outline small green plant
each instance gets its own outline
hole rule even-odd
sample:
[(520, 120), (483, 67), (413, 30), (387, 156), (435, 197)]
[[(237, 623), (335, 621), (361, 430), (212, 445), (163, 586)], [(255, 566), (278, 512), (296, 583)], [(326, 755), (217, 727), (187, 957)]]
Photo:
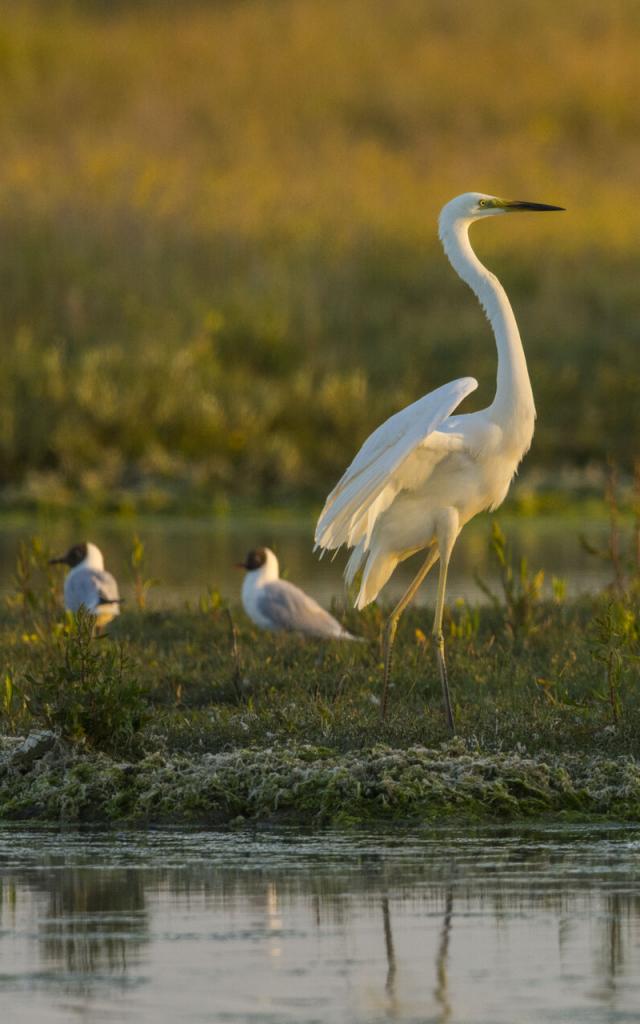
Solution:
[(134, 589), (134, 598), (137, 608), (141, 611), (145, 610), (147, 606), (147, 597), (149, 590), (157, 583), (157, 579), (146, 576), (146, 556), (145, 547), (143, 542), (137, 533), (133, 535), (132, 544), (132, 548), (130, 558), (130, 564), (132, 572), (132, 578)]
[[(502, 592), (501, 596), (495, 594), (484, 580), (477, 573), (475, 578), (478, 585), (496, 609), (504, 613), (506, 630), (514, 640), (520, 640), (535, 631), (535, 623), (536, 611), (540, 603), (544, 581), (544, 570), (530, 571), (526, 558), (521, 558), (518, 566), (514, 569), (512, 553), (506, 537), (497, 521), (493, 520), (491, 529), (490, 550), (497, 568)], [(559, 597), (563, 593), (557, 582), (554, 593)]]
[(637, 458), (634, 463), (633, 498), (632, 502), (633, 520), (633, 540), (632, 544), (633, 560), (636, 584), (640, 581), (640, 458)]
[(468, 605), (463, 598), (459, 598), (455, 602), (449, 621), (449, 631), (452, 638), (471, 640), (478, 635), (480, 620), (479, 610)]
[(620, 527), (620, 489), (618, 468), (611, 458), (607, 465), (607, 478), (605, 488), (605, 500), (609, 515), (609, 530), (606, 544), (603, 548), (593, 544), (584, 534), (580, 534), (580, 543), (587, 553), (609, 564), (613, 575), (608, 589), (620, 597), (640, 588), (640, 460), (635, 460), (634, 467), (632, 501), (633, 527), (631, 536), (627, 544), (624, 539)]
[(8, 668), (5, 673), (1, 694), (1, 706), (2, 718), (9, 732), (16, 733), (23, 725), (29, 721), (30, 711), (30, 701), (27, 695), (16, 684), (13, 671)]
[(122, 643), (115, 644), (108, 639), (94, 636), (94, 617), (82, 609), (75, 616), (68, 615), (64, 627), (56, 635), (38, 674), (30, 673), (26, 678), (32, 686), (34, 713), (41, 717), (49, 728), (59, 733), (65, 739), (97, 749), (112, 752), (129, 750), (146, 715), (147, 707), (141, 687), (134, 675)]
[(23, 626), (28, 632), (35, 632), (44, 636), (50, 633), (60, 616), (61, 602), (60, 576), (49, 563), (51, 554), (43, 540), (37, 536), (32, 536), (29, 540), (20, 542), (17, 554), (13, 580), (14, 590), (6, 599), (7, 607), (19, 610)]
[(242, 690), (242, 679), (243, 669), (238, 640), (237, 630), (230, 610), (227, 606), (225, 610), (229, 626), (229, 642), (232, 661), (232, 682), (238, 702), (241, 703), (243, 699)]
[(640, 635), (637, 615), (633, 609), (617, 600), (608, 604), (603, 613), (594, 620), (593, 652), (595, 659), (604, 665), (604, 698), (610, 705), (613, 721), (617, 724), (620, 718), (622, 707), (621, 683), (626, 669), (634, 662), (639, 661), (638, 644)]
[(217, 588), (209, 586), (200, 597), (199, 602), (199, 608), (202, 614), (208, 615), (209, 614), (216, 616), (226, 608), (226, 603), (220, 592)]
[(565, 602), (567, 594), (567, 587), (566, 580), (552, 575), (551, 581), (552, 595), (554, 602), (559, 605), (563, 604)]

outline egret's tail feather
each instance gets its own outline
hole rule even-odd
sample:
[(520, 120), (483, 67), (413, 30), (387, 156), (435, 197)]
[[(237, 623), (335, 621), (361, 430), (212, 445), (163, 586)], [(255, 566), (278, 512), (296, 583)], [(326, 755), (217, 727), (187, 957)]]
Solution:
[(337, 505), (323, 512), (320, 518), (315, 538), (316, 546), (326, 549), (333, 550), (345, 544), (349, 547), (357, 546), (363, 541), (365, 552), (368, 548), (374, 528), (379, 517), (391, 504), (397, 492), (394, 486), (386, 486), (380, 491), (367, 496), (355, 495), (345, 506)]
[(362, 541), (353, 549), (346, 566), (344, 575), (347, 586), (351, 586), (360, 567), (365, 557), (365, 550), (364, 541)]
[(358, 596), (355, 603), (355, 607), (360, 610), (373, 601), (391, 576), (397, 562), (395, 557), (387, 555), (379, 555), (375, 558), (370, 555), (368, 559)]

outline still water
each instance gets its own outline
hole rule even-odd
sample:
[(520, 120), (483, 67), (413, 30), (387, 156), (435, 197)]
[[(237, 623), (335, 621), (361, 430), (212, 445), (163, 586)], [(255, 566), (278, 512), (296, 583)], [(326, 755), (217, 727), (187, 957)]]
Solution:
[(416, 1024), (509, 1024), (638, 1022), (640, 1012), (640, 827), (574, 827), (570, 826), (347, 835), (333, 832), (307, 835), (294, 831), (223, 834), (179, 831), (76, 833), (0, 828), (0, 1008), (3, 1022), (48, 1024), (71, 1021), (152, 1024), (290, 1024), (379, 1024), (390, 1020)]
[[(10, 591), (18, 543), (36, 534), (43, 538), (53, 551), (61, 553), (78, 540), (93, 540), (103, 550), (107, 567), (118, 577), (125, 598), (131, 595), (130, 555), (134, 533), (139, 535), (146, 549), (145, 575), (155, 581), (149, 596), (151, 607), (172, 606), (188, 601), (196, 602), (208, 588), (218, 589), (227, 600), (238, 601), (242, 575), (235, 567), (250, 548), (265, 544), (276, 550), (285, 574), (327, 606), (334, 597), (344, 601), (342, 574), (346, 560), (343, 552), (333, 562), (325, 557), (321, 562), (313, 552), (313, 519), (273, 519), (257, 516), (247, 517), (188, 518), (88, 519), (76, 524), (59, 519), (47, 520), (0, 519), (0, 596)], [(608, 528), (606, 521), (547, 517), (511, 520), (503, 516), (500, 521), (511, 545), (515, 560), (525, 556), (532, 570), (544, 569), (547, 592), (555, 575), (565, 581), (568, 595), (601, 589), (611, 581), (611, 568), (605, 561), (586, 552), (579, 539), (582, 533), (592, 545), (606, 547)], [(489, 553), (490, 517), (484, 515), (471, 522), (462, 533), (454, 552), (449, 576), (448, 595), (450, 601), (463, 598), (471, 603), (487, 600), (476, 580), (477, 574), (494, 588), (497, 584), (495, 563)], [(400, 596), (419, 567), (420, 555), (401, 566), (382, 595), (387, 602)], [(434, 602), (436, 577), (434, 573), (419, 593), (423, 601)]]

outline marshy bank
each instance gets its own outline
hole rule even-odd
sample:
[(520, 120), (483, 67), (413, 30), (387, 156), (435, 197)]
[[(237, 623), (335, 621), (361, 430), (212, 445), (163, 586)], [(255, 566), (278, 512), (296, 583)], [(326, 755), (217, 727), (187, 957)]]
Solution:
[(89, 619), (61, 618), (57, 578), (44, 568), (47, 553), (36, 545), (20, 554), (15, 591), (0, 616), (0, 654), (4, 671), (0, 696), (0, 818), (66, 821), (230, 824), (236, 822), (348, 823), (386, 821), (488, 820), (548, 815), (634, 819), (640, 814), (640, 703), (638, 688), (640, 592), (635, 567), (627, 568), (622, 554), (613, 564), (613, 585), (601, 593), (570, 599), (557, 581), (551, 598), (543, 596), (543, 575), (511, 562), (504, 537), (494, 529), (492, 548), (502, 588), (479, 607), (456, 602), (446, 617), (449, 663), (459, 736), (448, 740), (429, 635), (430, 609), (411, 609), (400, 624), (389, 712), (382, 719), (380, 634), (385, 612), (375, 605), (360, 615), (336, 609), (349, 629), (365, 637), (363, 644), (305, 642), (294, 636), (261, 634), (213, 591), (196, 605), (164, 610), (148, 610), (142, 570), (135, 600), (105, 637), (94, 637)]

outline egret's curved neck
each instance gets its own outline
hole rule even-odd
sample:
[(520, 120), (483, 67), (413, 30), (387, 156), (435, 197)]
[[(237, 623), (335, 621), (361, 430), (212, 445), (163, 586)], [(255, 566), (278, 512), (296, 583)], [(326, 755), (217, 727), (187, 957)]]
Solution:
[(491, 408), (492, 416), (504, 426), (529, 433), (525, 441), (527, 448), (531, 439), (536, 411), (523, 347), (514, 314), (504, 289), (496, 277), (484, 267), (472, 249), (468, 235), (470, 220), (442, 218), (440, 223), (440, 236), (446, 255), (459, 276), (466, 282), (476, 295), (493, 329), (498, 353), (498, 363), (496, 393)]

